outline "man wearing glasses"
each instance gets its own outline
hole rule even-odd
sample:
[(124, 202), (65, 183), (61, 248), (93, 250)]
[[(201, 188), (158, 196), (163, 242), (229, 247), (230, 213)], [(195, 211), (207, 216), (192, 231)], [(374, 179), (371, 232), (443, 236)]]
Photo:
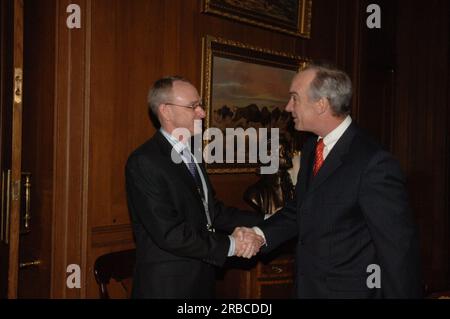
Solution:
[(257, 253), (264, 240), (256, 234), (246, 239), (239, 230), (234, 230), (238, 226), (254, 226), (263, 220), (263, 216), (225, 206), (215, 198), (213, 189), (201, 160), (197, 160), (192, 154), (190, 140), (176, 134), (180, 128), (186, 130), (192, 135), (198, 132), (195, 126), (200, 124), (205, 115), (198, 92), (192, 84), (183, 78), (175, 76), (163, 78), (155, 82), (148, 95), (149, 110), (159, 119), (161, 127), (152, 138), (135, 150), (129, 157), (126, 167), (126, 183), (128, 203), (136, 242), (136, 266), (133, 284), (133, 298), (210, 298), (214, 297), (215, 267), (222, 266), (228, 256), (239, 256), (250, 258)]

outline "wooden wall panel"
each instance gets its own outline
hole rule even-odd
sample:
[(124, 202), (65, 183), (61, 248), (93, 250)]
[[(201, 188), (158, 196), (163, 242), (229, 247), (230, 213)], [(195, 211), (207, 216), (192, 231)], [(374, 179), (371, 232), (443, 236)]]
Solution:
[(53, 248), (51, 296), (58, 298), (78, 298), (86, 296), (86, 285), (82, 284), (81, 289), (70, 289), (66, 287), (67, 265), (76, 264), (80, 266), (82, 282), (86, 281), (88, 229), (87, 223), (88, 211), (87, 207), (89, 191), (88, 185), (89, 175), (88, 167), (90, 154), (89, 145), (90, 72), (90, 54), (91, 50), (90, 33), (91, 1), (77, 1), (82, 9), (83, 23), (81, 29), (68, 29), (66, 23), (67, 16), (66, 8), (72, 2), (68, 0), (57, 0), (55, 7), (56, 28), (55, 41), (56, 45), (55, 74), (54, 144), (53, 207), (52, 217), (53, 223)]
[(449, 232), (448, 185), (449, 178), (448, 167), (448, 151), (449, 145), (448, 141), (449, 131), (448, 117), (449, 53), (449, 29), (450, 15), (449, 6), (446, 1), (432, 1), (425, 4), (421, 1), (377, 1), (381, 8), (382, 28), (371, 30), (365, 27), (366, 8), (370, 1), (362, 0), (360, 4), (360, 15), (365, 17), (360, 19), (360, 32), (354, 43), (359, 42), (355, 79), (359, 83), (354, 102), (354, 116), (362, 127), (366, 129), (399, 159), (407, 180), (411, 204), (420, 233), (424, 279), (424, 284), (430, 292), (449, 288)]
[(394, 114), (395, 107), (394, 102), (395, 76), (396, 72), (395, 65), (395, 52), (396, 26), (395, 22), (396, 14), (396, 1), (386, 0), (377, 2), (381, 10), (381, 29), (369, 29), (366, 25), (367, 14), (365, 9), (372, 2), (368, 0), (361, 0), (359, 9), (361, 17), (359, 21), (359, 55), (357, 61), (356, 72), (360, 87), (355, 96), (354, 101), (355, 109), (353, 115), (360, 125), (380, 141), (383, 145), (389, 149), (391, 148), (392, 132), (392, 118)]
[[(91, 6), (92, 11), (90, 69), (89, 144), (89, 190), (88, 227), (92, 236), (88, 244), (89, 249), (87, 265), (87, 296), (97, 297), (97, 288), (92, 275), (92, 266), (99, 253), (119, 249), (119, 243), (112, 239), (109, 248), (105, 243), (100, 251), (95, 243), (95, 229), (112, 229), (129, 224), (124, 185), (124, 166), (129, 153), (153, 134), (154, 130), (146, 115), (146, 97), (149, 86), (157, 79), (165, 75), (180, 74), (190, 79), (200, 90), (201, 76), (201, 38), (207, 34), (274, 50), (343, 62), (353, 52), (348, 40), (344, 43), (336, 38), (336, 34), (346, 34), (347, 26), (344, 19), (348, 16), (347, 5), (337, 10), (345, 2), (316, 0), (313, 5), (313, 40), (306, 40), (215, 16), (202, 14), (200, 10), (200, 1), (192, 0), (151, 1), (145, 0), (124, 1), (120, 0), (93, 0)], [(215, 175), (212, 179), (220, 198), (229, 204), (247, 208), (241, 197), (246, 188), (257, 179), (256, 175)], [(227, 192), (230, 188), (234, 189), (233, 193)], [(345, 39), (352, 39), (351, 34)]]
[(449, 89), (450, 75), (449, 71), (450, 27), (450, 7), (447, 1), (433, 0), (425, 3), (418, 1), (402, 1), (398, 2), (397, 52), (396, 57), (397, 72), (396, 81), (396, 107), (394, 117), (393, 151), (398, 157), (406, 172), (412, 205), (420, 229), (424, 278), (429, 291), (447, 290), (450, 286), (449, 252), (450, 248), (450, 228), (448, 200), (449, 184), (449, 143), (450, 129), (448, 120), (449, 116)]
[(32, 267), (24, 269), (19, 272), (19, 298), (47, 298), (50, 294), (52, 247), (52, 221), (53, 181), (53, 154), (54, 146), (53, 141), (54, 119), (52, 115), (54, 111), (55, 55), (55, 19), (48, 19), (54, 15), (55, 5), (52, 0), (44, 0), (39, 2), (26, 0), (24, 4), (24, 86), (22, 171), (31, 173), (31, 231), (20, 238), (20, 261), (41, 260), (39, 267)]
[[(201, 38), (208, 34), (274, 50), (303, 55), (310, 58), (331, 60), (345, 69), (352, 75), (355, 87), (354, 116), (398, 156), (407, 175), (414, 210), (421, 229), (426, 278), (433, 290), (444, 288), (449, 283), (448, 154), (448, 69), (449, 4), (434, 0), (424, 10), (419, 4), (409, 7), (399, 0), (393, 4), (383, 1), (387, 6), (387, 28), (375, 34), (364, 29), (366, 1), (318, 0), (313, 1), (312, 39), (308, 40), (214, 16), (200, 13), (200, 1), (194, 0), (89, 0), (77, 1), (82, 7), (83, 29), (69, 31), (65, 26), (67, 0), (54, 1), (55, 9), (55, 64), (54, 134), (53, 187), (53, 236), (52, 297), (98, 297), (98, 291), (92, 273), (93, 262), (100, 254), (133, 247), (124, 187), (124, 166), (129, 153), (156, 132), (146, 115), (146, 97), (149, 86), (163, 75), (179, 74), (189, 78), (200, 90), (201, 76)], [(243, 208), (247, 207), (242, 198), (243, 191), (258, 178), (254, 174), (214, 175), (212, 179), (218, 195), (224, 202)], [(65, 286), (65, 268), (70, 262), (82, 265), (83, 287), (79, 290), (68, 290)], [(236, 278), (245, 283), (249, 278), (247, 273), (232, 272), (218, 289), (229, 289), (229, 282)], [(249, 293), (241, 286), (233, 297), (245, 296)], [(447, 150), (436, 155), (434, 149)], [(389, 70), (396, 70), (394, 79)], [(376, 104), (383, 104), (380, 112)], [(389, 18), (398, 14), (394, 21)]]

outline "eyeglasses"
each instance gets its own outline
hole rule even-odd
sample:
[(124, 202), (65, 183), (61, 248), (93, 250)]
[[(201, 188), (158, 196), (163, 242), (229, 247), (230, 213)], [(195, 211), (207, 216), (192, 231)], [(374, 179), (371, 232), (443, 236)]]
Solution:
[(193, 109), (194, 111), (199, 108), (202, 108), (203, 110), (204, 106), (203, 103), (200, 101), (196, 102), (195, 102), (189, 105), (182, 105), (171, 103), (165, 103), (163, 104), (169, 105), (178, 106), (180, 107)]

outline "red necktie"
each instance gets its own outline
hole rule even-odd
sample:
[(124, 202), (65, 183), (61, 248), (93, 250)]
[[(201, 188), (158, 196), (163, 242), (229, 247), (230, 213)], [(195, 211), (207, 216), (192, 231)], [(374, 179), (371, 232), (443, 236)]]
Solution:
[(320, 138), (316, 145), (315, 154), (315, 160), (313, 170), (313, 174), (315, 177), (323, 164), (324, 161), (323, 156), (324, 145), (323, 138)]

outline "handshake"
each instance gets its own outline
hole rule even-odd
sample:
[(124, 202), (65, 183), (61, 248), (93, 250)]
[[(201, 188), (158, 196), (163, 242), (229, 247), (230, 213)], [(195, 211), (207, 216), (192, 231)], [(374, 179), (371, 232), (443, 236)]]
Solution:
[(256, 255), (259, 251), (261, 246), (265, 243), (265, 239), (261, 236), (256, 233), (254, 229), (250, 228), (242, 227), (236, 227), (231, 236), (235, 239), (235, 249), (234, 256), (243, 257), (248, 259)]

